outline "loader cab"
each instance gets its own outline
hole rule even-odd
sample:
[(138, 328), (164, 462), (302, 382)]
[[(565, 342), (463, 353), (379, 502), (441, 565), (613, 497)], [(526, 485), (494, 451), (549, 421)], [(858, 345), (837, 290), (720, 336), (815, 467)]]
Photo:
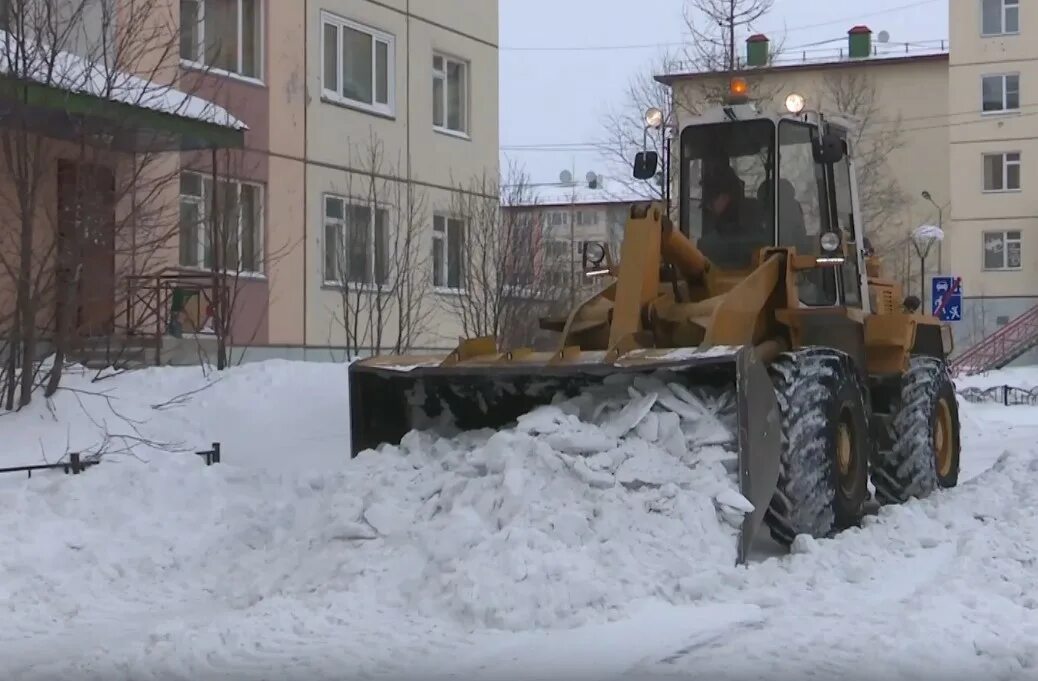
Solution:
[(816, 256), (829, 265), (796, 272), (801, 307), (847, 306), (868, 308), (861, 229), (848, 130), (817, 116), (814, 120), (802, 115), (764, 116), (747, 106), (726, 106), (705, 115), (681, 130), (679, 140), (679, 212), (681, 229), (715, 265), (725, 271), (750, 272), (756, 265), (755, 259), (762, 247), (795, 247), (797, 254)]

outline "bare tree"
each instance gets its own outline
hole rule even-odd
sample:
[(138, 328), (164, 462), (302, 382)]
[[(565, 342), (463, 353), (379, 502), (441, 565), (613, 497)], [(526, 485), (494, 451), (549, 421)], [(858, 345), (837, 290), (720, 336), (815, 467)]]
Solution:
[(895, 271), (911, 264), (899, 261), (906, 256), (911, 226), (904, 224), (903, 216), (909, 200), (888, 162), (891, 155), (905, 143), (900, 113), (893, 119), (884, 119), (885, 113), (880, 109), (876, 82), (871, 75), (853, 70), (842, 69), (826, 74), (820, 84), (820, 100), (826, 109), (845, 116), (856, 125), (856, 133), (851, 141), (854, 148), (859, 194), (863, 221), (867, 228), (873, 247), (882, 259), (893, 263)]
[(350, 164), (357, 172), (347, 172), (336, 193), (325, 198), (325, 280), (339, 289), (339, 308), (333, 315), (345, 334), (348, 359), (367, 351), (378, 354), (388, 351), (400, 354), (412, 349), (426, 331), (433, 310), (426, 295), (430, 286), (428, 270), (430, 258), (426, 236), (426, 194), (413, 184), (399, 180), (401, 161), (386, 162), (384, 143), (372, 130), (366, 142), (349, 146)]
[(536, 334), (537, 322), (569, 289), (568, 278), (555, 276), (535, 196), (526, 173), (512, 163), (502, 178), (491, 178), (485, 173), (466, 184), (457, 183), (451, 195), (450, 216), (441, 239), (434, 246), (433, 279), (436, 286), (449, 291), (442, 297), (443, 305), (454, 316), (466, 337), (496, 336), (503, 349), (531, 343)]
[[(3, 390), (6, 409), (29, 405), (35, 388), (45, 385), (48, 397), (57, 391), (66, 359), (84, 334), (108, 336), (115, 332), (121, 273), (134, 271), (162, 253), (176, 233), (176, 209), (167, 200), (177, 174), (157, 131), (142, 134), (135, 111), (145, 109), (214, 120), (217, 110), (177, 87), (178, 22), (170, 15), (168, 3), (158, 0), (12, 0), (4, 4), (1, 62), (12, 85), (6, 92), (3, 126), (0, 130), (0, 158), (7, 181), (0, 185), (0, 206), (16, 229), (0, 229), (0, 271), (15, 293), (5, 329), (0, 327), (7, 345)], [(37, 105), (42, 88), (72, 93), (68, 104), (43, 116)], [(103, 258), (105, 275), (96, 278), (95, 257)], [(54, 354), (48, 369), (42, 360), (48, 348)], [(112, 116), (112, 102), (122, 107), (123, 115)]]
[[(629, 82), (620, 106), (612, 108), (603, 119), (604, 134), (599, 147), (617, 167), (616, 178), (629, 190), (657, 199), (664, 197), (663, 170), (654, 178), (645, 182), (630, 178), (629, 166), (635, 154), (645, 146), (663, 158), (664, 137), (659, 134), (645, 135), (645, 111), (655, 107), (669, 116), (671, 125), (683, 117), (700, 115), (706, 108), (722, 103), (729, 92), (729, 74), (736, 71), (746, 80), (751, 101), (764, 110), (770, 110), (784, 86), (773, 73), (765, 75), (744, 68), (745, 64), (735, 53), (736, 35), (749, 30), (772, 9), (774, 0), (687, 0), (684, 9), (684, 19), (689, 39), (686, 44), (657, 56), (646, 68)], [(692, 74), (672, 87), (656, 80), (657, 75), (679, 73)], [(782, 37), (769, 41), (769, 63), (782, 51)]]
[(752, 26), (770, 12), (775, 0), (689, 0), (684, 7), (684, 16), (690, 39), (684, 51), (687, 62), (702, 72), (733, 71), (739, 68), (737, 53), (737, 34)]

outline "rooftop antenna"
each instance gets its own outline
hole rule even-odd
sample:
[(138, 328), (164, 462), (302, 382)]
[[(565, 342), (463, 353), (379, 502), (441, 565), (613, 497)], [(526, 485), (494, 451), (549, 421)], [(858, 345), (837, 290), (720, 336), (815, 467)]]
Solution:
[(879, 32), (877, 38), (877, 42), (882, 43), (880, 44), (885, 44), (889, 43), (890, 36), (889, 31), (883, 30)]
[(563, 169), (560, 173), (559, 178), (560, 183), (564, 185), (568, 185), (572, 183), (573, 179), (572, 173), (568, 170)]
[(586, 179), (587, 185), (590, 189), (598, 189), (600, 186), (600, 179), (597, 174), (593, 171), (589, 171), (586, 175)]

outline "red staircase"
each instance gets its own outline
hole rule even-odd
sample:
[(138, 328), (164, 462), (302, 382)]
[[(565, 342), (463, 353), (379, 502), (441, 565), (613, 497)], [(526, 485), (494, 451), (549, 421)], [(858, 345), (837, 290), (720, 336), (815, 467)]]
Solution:
[(950, 367), (954, 375), (970, 375), (1004, 367), (1031, 349), (1038, 345), (1038, 305), (1009, 323), (959, 355), (951, 361)]

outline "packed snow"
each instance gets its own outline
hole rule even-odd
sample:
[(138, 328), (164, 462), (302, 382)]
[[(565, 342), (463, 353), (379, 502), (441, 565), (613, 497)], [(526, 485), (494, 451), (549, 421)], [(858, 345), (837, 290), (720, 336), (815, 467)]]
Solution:
[[(200, 368), (151, 369), (92, 381), (92, 372), (75, 372), (52, 400), (0, 418), (0, 467), (53, 462), (72, 452), (106, 452), (101, 464), (77, 476), (49, 473), (0, 476), (0, 608), (0, 651), (8, 678), (303, 679), (379, 678), (610, 679), (624, 676), (725, 679), (772, 678), (777, 670), (791, 678), (1038, 678), (1038, 598), (1032, 592), (1038, 531), (1038, 408), (961, 403), (964, 437), (961, 485), (926, 500), (884, 509), (859, 528), (829, 540), (798, 539), (792, 553), (735, 566), (737, 525), (749, 507), (733, 483), (731, 404), (724, 395), (697, 394), (661, 378), (623, 382), (533, 411), (509, 429), (450, 437), (413, 432), (399, 445), (349, 458), (347, 367), (274, 361), (204, 375)], [(221, 442), (223, 461), (209, 468), (195, 453)]]

